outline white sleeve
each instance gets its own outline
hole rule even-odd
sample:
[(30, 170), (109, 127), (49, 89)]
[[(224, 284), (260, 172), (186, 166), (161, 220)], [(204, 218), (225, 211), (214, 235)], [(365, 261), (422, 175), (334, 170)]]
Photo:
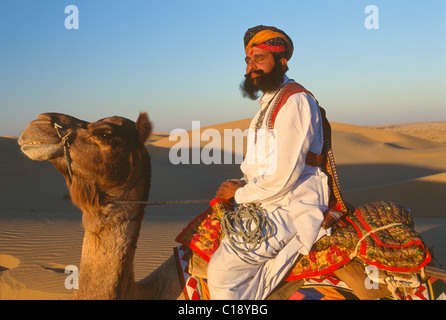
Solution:
[(312, 118), (315, 111), (318, 112), (318, 107), (315, 101), (305, 93), (299, 93), (290, 97), (278, 113), (274, 126), (277, 151), (276, 154), (269, 153), (268, 156), (275, 158), (268, 161), (276, 161), (275, 171), (271, 174), (260, 174), (250, 178), (245, 186), (237, 190), (234, 198), (237, 203), (256, 202), (262, 202), (281, 197), (288, 193), (295, 184), (305, 167), (305, 159), (315, 135), (313, 124), (317, 122)]

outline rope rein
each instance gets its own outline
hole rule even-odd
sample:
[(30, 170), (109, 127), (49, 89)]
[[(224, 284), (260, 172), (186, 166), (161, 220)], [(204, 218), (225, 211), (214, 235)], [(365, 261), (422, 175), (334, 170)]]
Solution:
[(68, 138), (69, 136), (72, 132), (72, 130), (71, 130), (64, 136), (61, 135), (58, 129), (63, 127), (56, 123), (54, 123), (54, 127), (58, 135), (61, 139), (61, 141), (63, 146), (65, 161), (66, 159), (68, 171), (70, 182), (71, 184), (73, 176), (71, 168), (71, 161), (69, 155), (69, 143)]
[(205, 203), (209, 203), (209, 200), (178, 200), (174, 201), (115, 201), (112, 203), (121, 204), (126, 204), (133, 205), (131, 204), (137, 205), (141, 204), (146, 205), (166, 205), (187, 204), (192, 204)]
[(276, 225), (267, 217), (266, 212), (258, 203), (248, 203), (246, 204), (242, 204), (236, 211), (226, 211), (222, 217), (221, 226), (222, 231), (226, 234), (229, 241), (233, 249), (241, 253), (251, 252), (258, 248), (262, 243), (272, 237), (276, 232)]

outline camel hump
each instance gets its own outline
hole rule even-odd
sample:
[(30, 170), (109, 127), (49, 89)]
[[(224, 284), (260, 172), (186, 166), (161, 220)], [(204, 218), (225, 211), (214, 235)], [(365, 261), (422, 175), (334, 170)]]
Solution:
[(136, 122), (136, 127), (139, 137), (140, 141), (144, 144), (148, 139), (150, 135), (152, 132), (153, 126), (146, 112), (141, 112)]

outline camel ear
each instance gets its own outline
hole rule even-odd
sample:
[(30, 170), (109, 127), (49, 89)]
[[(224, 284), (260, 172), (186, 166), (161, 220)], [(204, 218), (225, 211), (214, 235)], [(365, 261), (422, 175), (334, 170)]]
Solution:
[(140, 141), (144, 144), (147, 140), (152, 132), (153, 127), (151, 122), (146, 112), (141, 112), (136, 122), (136, 128), (138, 132)]

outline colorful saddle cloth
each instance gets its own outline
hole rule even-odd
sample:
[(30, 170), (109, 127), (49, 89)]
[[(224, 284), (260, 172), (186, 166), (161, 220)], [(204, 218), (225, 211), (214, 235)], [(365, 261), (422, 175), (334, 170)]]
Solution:
[[(382, 201), (361, 206), (343, 219), (343, 223), (333, 225), (331, 236), (325, 236), (315, 243), (310, 253), (298, 260), (292, 269), (287, 280), (303, 279), (327, 274), (339, 268), (354, 258), (358, 258), (369, 264), (388, 271), (403, 272), (415, 271), (425, 266), (432, 259), (420, 235), (415, 231), (412, 215), (410, 211), (392, 202)], [(177, 236), (176, 241), (192, 250), (208, 263), (212, 255), (217, 249), (221, 240), (224, 235), (220, 228), (221, 217), (227, 210), (233, 210), (229, 202), (217, 198), (211, 201), (211, 207), (191, 221), (183, 231)]]
[[(288, 300), (358, 300), (359, 298), (349, 286), (337, 277), (331, 274), (318, 277), (305, 279), (303, 285), (288, 297)], [(191, 275), (188, 270), (190, 261), (189, 257), (190, 249), (184, 245), (180, 245), (174, 249), (177, 258), (180, 275), (185, 295), (188, 300), (210, 300), (210, 295), (206, 279), (199, 276)], [(422, 282), (419, 287), (397, 292), (396, 296), (390, 295), (378, 298), (381, 300), (391, 300), (395, 299), (402, 300), (446, 300), (446, 280), (433, 277), (429, 277), (426, 281)]]
[[(289, 300), (358, 300), (358, 298), (351, 289), (339, 279), (333, 276), (328, 275), (317, 278), (306, 279), (304, 284), (291, 296), (290, 295)], [(446, 300), (446, 280), (431, 277), (422, 283), (419, 287), (397, 293), (395, 297), (391, 295), (384, 297), (378, 299), (381, 300)]]

